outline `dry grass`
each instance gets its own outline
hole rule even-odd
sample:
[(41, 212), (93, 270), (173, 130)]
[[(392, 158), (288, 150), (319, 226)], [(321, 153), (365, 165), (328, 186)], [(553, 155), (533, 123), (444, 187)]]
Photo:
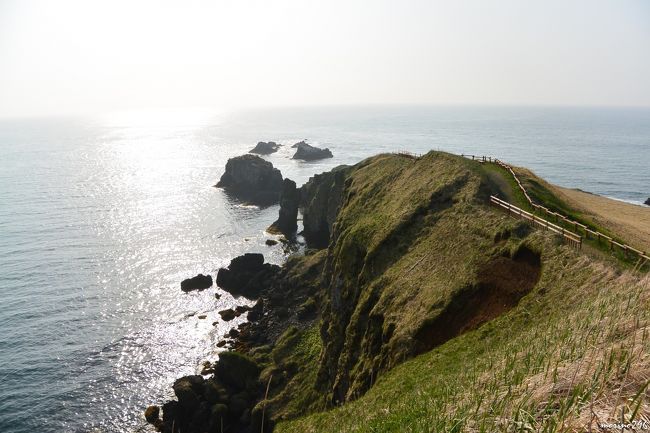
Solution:
[(650, 207), (631, 204), (584, 192), (552, 185), (551, 187), (558, 196), (569, 205), (593, 220), (597, 224), (606, 228), (612, 232), (618, 234), (633, 246), (645, 251), (650, 251)]

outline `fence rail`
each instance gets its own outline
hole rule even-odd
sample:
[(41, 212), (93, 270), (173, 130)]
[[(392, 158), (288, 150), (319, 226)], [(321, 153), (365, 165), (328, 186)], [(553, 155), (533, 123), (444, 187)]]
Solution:
[(495, 196), (491, 196), (489, 201), (493, 204), (506, 210), (512, 214), (528, 221), (533, 225), (536, 225), (544, 229), (560, 235), (565, 241), (576, 249), (580, 249), (582, 245), (582, 237), (575, 233), (569, 231), (549, 221), (524, 210), (505, 201)]
[[(493, 163), (498, 165), (508, 171), (512, 176), (525, 197), (530, 206), (537, 211), (544, 213), (546, 215), (554, 217), (556, 221), (562, 220), (565, 224), (573, 226), (576, 233), (580, 229), (584, 232), (584, 236), (587, 240), (591, 236), (599, 242), (603, 241), (608, 242), (611, 251), (617, 247), (627, 256), (631, 253), (636, 254), (639, 259), (639, 267), (643, 266), (646, 262), (650, 262), (650, 255), (646, 252), (635, 248), (629, 245), (622, 243), (616, 241), (611, 237), (592, 229), (585, 225), (557, 212), (555, 212), (541, 205), (534, 202), (529, 195), (519, 178), (510, 165), (498, 159), (487, 156), (479, 156), (475, 155), (461, 154), (461, 156), (483, 163)], [(547, 221), (539, 217), (534, 217), (540, 220)], [(581, 239), (579, 234), (574, 233), (573, 235), (577, 236)], [(528, 215), (534, 215), (525, 211)], [(502, 207), (504, 205), (498, 204)], [(567, 230), (560, 227), (563, 230)]]
[(421, 154), (413, 153), (409, 151), (405, 150), (400, 150), (396, 152), (394, 152), (394, 153), (400, 156), (401, 156), (414, 159), (418, 159), (423, 155)]

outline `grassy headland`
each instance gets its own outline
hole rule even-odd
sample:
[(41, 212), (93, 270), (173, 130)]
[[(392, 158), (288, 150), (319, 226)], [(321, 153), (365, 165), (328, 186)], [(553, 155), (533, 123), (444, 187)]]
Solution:
[[(306, 237), (311, 247), (304, 256), (293, 256), (268, 282), (255, 281), (264, 287), (246, 325), (241, 325), (234, 348), (247, 354), (229, 356), (252, 372), (240, 387), (228, 386), (237, 369), (217, 363), (213, 378), (187, 377), (176, 388), (187, 432), (217, 431), (224, 422), (242, 431), (313, 432), (524, 432), (594, 431), (608, 423), (649, 419), (648, 386), (650, 375), (649, 301), (650, 275), (631, 272), (625, 258), (607, 256), (597, 245), (578, 252), (549, 232), (538, 230), (490, 205), (489, 195), (498, 195), (525, 209), (527, 201), (509, 172), (493, 164), (484, 164), (441, 152), (431, 152), (421, 157), (386, 154), (315, 176), (299, 191)], [(544, 181), (519, 168), (533, 200), (600, 229), (597, 224), (559, 198)], [(174, 421), (164, 423), (165, 432), (174, 430)]]
[[(318, 375), (310, 387), (329, 409), (277, 425), (276, 432), (480, 431), (581, 431), (604, 423), (650, 416), (646, 392), (650, 372), (648, 330), (648, 277), (622, 272), (617, 265), (572, 250), (547, 233), (534, 230), (487, 205), (487, 196), (494, 193), (521, 203), (520, 194), (503, 170), (442, 153), (430, 153), (418, 159), (383, 154), (357, 165), (347, 177), (344, 195), (332, 233), (321, 284), (324, 290), (321, 323), (322, 350), (319, 358), (312, 357), (310, 370), (318, 369)], [(580, 218), (574, 210), (558, 200), (558, 209)]]

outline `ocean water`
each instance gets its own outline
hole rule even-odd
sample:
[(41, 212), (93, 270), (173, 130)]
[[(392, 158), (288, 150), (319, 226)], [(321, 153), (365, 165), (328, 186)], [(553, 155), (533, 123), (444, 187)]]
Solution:
[(213, 289), (186, 294), (179, 291), (180, 280), (201, 272), (215, 275), (217, 269), (244, 252), (262, 252), (270, 262), (281, 263), (286, 256), (280, 247), (266, 247), (264, 229), (277, 217), (277, 206), (262, 209), (244, 206), (212, 187), (221, 175), (228, 158), (247, 152), (259, 140), (272, 140), (288, 145), (303, 139), (332, 150), (335, 158), (311, 163), (292, 161), (289, 145), (266, 158), (300, 185), (312, 175), (342, 164), (352, 164), (376, 153), (404, 150), (421, 154), (431, 149), (495, 156), (514, 164), (526, 166), (552, 182), (640, 204), (650, 195), (650, 109), (471, 107), (403, 107), (336, 107), (297, 109), (267, 109), (214, 114), (202, 112), (131, 112), (91, 118), (0, 120), (0, 431), (13, 433), (50, 432), (127, 432), (145, 428), (141, 413), (146, 406), (171, 396), (171, 383), (179, 376), (195, 372), (201, 360), (214, 359), (214, 344), (238, 321), (212, 326), (220, 309), (247, 302), (225, 294), (217, 301)]

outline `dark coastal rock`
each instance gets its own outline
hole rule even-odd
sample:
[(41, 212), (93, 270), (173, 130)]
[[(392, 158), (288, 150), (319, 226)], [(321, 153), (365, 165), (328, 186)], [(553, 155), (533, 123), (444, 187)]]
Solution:
[(229, 269), (234, 272), (253, 272), (257, 271), (261, 269), (264, 263), (264, 258), (263, 254), (259, 253), (246, 253), (242, 255), (234, 258), (230, 261)]
[(174, 424), (176, 418), (180, 411), (180, 409), (178, 401), (171, 400), (162, 405), (162, 410), (163, 414), (162, 416), (163, 426), (164, 426), (162, 430), (166, 432), (171, 431)]
[(258, 297), (261, 290), (268, 286), (270, 280), (280, 269), (278, 266), (264, 263), (264, 258), (262, 254), (248, 253), (241, 256), (234, 258), (227, 269), (224, 268), (220, 269), (217, 275), (217, 285), (223, 289), (236, 296), (242, 295), (250, 298), (254, 298)]
[(206, 363), (205, 367), (214, 375), (206, 380), (200, 375), (186, 376), (177, 380), (172, 387), (178, 401), (171, 401), (163, 404), (163, 420), (154, 425), (164, 433), (174, 433), (178, 432), (195, 433), (226, 431), (271, 431), (267, 429), (261, 429), (262, 425), (258, 419), (251, 417), (252, 410), (262, 396), (262, 388), (259, 378), (261, 369), (255, 361), (246, 355), (235, 352), (221, 352), (216, 364)]
[(304, 230), (303, 235), (309, 247), (319, 249), (327, 247), (334, 222), (343, 198), (346, 180), (352, 168), (348, 166), (338, 166), (331, 171), (314, 176), (300, 188), (300, 196)]
[(334, 156), (328, 148), (322, 149), (312, 146), (303, 141), (302, 141), (291, 146), (297, 149), (295, 155), (294, 153), (293, 159), (303, 160), (306, 161), (310, 161), (328, 158), (332, 158)]
[(198, 405), (200, 397), (202, 393), (202, 386), (205, 379), (200, 375), (195, 375), (191, 376), (186, 376), (176, 380), (173, 385), (173, 389), (179, 404), (184, 410), (192, 410)]
[(146, 421), (153, 424), (154, 423), (159, 419), (160, 409), (157, 405), (152, 405), (147, 407), (144, 413), (144, 418), (145, 416)]
[(260, 298), (256, 303), (249, 311), (247, 315), (247, 319), (251, 322), (254, 322), (258, 320), (262, 317), (264, 305), (264, 301)]
[(206, 275), (200, 274), (196, 276), (188, 279), (183, 280), (181, 283), (181, 290), (186, 292), (194, 290), (201, 290), (206, 289), (212, 286), (213, 280), (211, 275)]
[(283, 186), (280, 198), (280, 206), (278, 219), (267, 229), (272, 233), (282, 233), (289, 237), (293, 236), (297, 230), (297, 218), (300, 201), (300, 192), (296, 187), (296, 183), (288, 178), (284, 179)]
[(278, 244), (278, 241), (277, 241), (273, 239), (267, 239), (265, 242), (266, 245), (269, 246), (274, 246)]
[(248, 152), (251, 153), (263, 155), (266, 155), (274, 153), (278, 150), (279, 146), (278, 144), (272, 141), (267, 142), (258, 142), (256, 146)]
[(237, 198), (259, 205), (270, 205), (278, 202), (283, 183), (281, 172), (277, 169), (269, 162), (255, 155), (242, 155), (228, 160), (225, 171), (216, 186), (225, 190)]
[(650, 206), (650, 198), (649, 198), (643, 203), (646, 205)]
[(224, 386), (219, 382), (213, 378), (205, 381), (204, 391), (204, 395), (206, 399), (209, 403), (216, 404), (220, 403), (222, 404), (228, 402), (228, 393)]
[(201, 372), (201, 375), (205, 376), (206, 375), (214, 373), (214, 371), (212, 363), (209, 361), (205, 361), (203, 364)]
[(260, 372), (260, 367), (250, 357), (234, 351), (230, 351), (221, 353), (215, 369), (216, 375), (221, 382), (239, 391), (249, 390), (253, 392), (259, 385), (258, 380)]
[(235, 308), (235, 312), (239, 314), (237, 315), (240, 315), (246, 312), (251, 308), (245, 305), (240, 305)]
[(225, 310), (219, 311), (218, 313), (224, 321), (229, 321), (233, 320), (236, 316), (236, 312), (232, 309), (227, 309)]

